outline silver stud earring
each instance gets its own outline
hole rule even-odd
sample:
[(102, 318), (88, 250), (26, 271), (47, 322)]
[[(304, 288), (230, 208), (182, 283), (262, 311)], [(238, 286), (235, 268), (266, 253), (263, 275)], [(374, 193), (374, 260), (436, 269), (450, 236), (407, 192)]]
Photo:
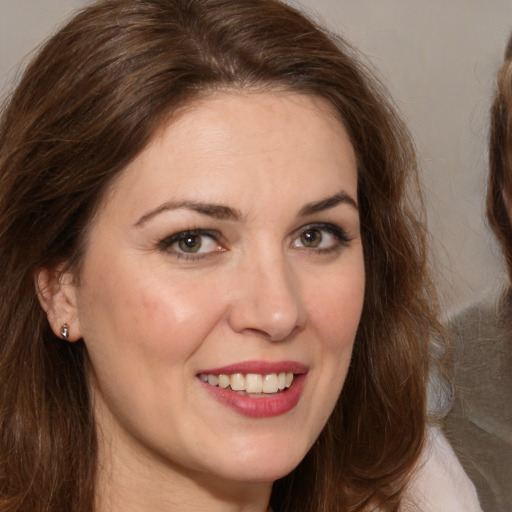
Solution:
[(66, 323), (64, 323), (61, 327), (60, 333), (63, 339), (66, 340), (68, 339), (69, 335), (69, 325)]

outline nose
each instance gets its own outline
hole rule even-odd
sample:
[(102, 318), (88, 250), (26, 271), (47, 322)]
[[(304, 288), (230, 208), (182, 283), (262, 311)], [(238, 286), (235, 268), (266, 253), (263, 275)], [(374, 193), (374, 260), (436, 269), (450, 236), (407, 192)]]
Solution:
[(300, 283), (291, 270), (283, 260), (278, 262), (274, 260), (266, 264), (262, 263), (241, 268), (238, 283), (233, 294), (233, 299), (229, 313), (229, 322), (232, 329), (239, 333), (259, 336), (271, 341), (281, 341), (289, 338), (291, 334), (302, 329), (306, 320), (305, 310), (301, 298)]

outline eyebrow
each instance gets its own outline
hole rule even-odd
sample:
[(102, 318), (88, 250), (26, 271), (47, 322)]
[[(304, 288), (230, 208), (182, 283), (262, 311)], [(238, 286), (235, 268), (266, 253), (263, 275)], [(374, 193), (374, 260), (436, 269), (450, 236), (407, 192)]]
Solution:
[(331, 196), (317, 202), (310, 203), (306, 205), (300, 210), (299, 215), (302, 217), (311, 215), (334, 207), (340, 204), (347, 204), (352, 207), (357, 211), (359, 211), (358, 205), (355, 199), (351, 197), (348, 193), (343, 191)]
[(237, 209), (222, 205), (187, 200), (185, 201), (175, 201), (167, 202), (152, 210), (145, 214), (135, 223), (135, 227), (141, 226), (159, 214), (165, 211), (170, 211), (180, 209), (185, 209), (194, 211), (200, 214), (222, 220), (227, 220), (240, 221), (242, 218), (242, 213)]
[[(243, 217), (242, 213), (238, 209), (218, 204), (209, 203), (184, 200), (186, 201), (173, 201), (167, 202), (148, 212), (138, 219), (134, 226), (139, 227), (143, 225), (156, 216), (166, 211), (170, 211), (180, 209), (185, 209), (197, 212), (202, 215), (222, 220), (240, 221)], [(306, 204), (299, 212), (298, 216), (303, 217), (311, 215), (334, 207), (340, 204), (348, 204), (358, 211), (358, 204), (348, 193), (341, 192), (326, 198), (319, 201)]]

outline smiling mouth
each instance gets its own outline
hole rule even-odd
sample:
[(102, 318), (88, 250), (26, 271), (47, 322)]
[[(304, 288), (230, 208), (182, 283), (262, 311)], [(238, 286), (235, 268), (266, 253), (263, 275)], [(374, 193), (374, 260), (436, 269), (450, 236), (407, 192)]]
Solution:
[(223, 389), (228, 389), (247, 396), (255, 395), (259, 396), (267, 394), (275, 394), (285, 390), (291, 386), (295, 375), (291, 372), (281, 372), (279, 373), (262, 374), (250, 373), (244, 374), (240, 373), (228, 374), (199, 374), (200, 379), (211, 386)]

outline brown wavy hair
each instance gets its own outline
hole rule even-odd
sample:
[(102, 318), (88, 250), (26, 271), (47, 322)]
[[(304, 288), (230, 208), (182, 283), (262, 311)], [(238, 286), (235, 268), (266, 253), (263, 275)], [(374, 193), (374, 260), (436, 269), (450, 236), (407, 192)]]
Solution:
[(275, 512), (393, 511), (399, 509), (403, 492), (424, 442), (426, 377), (428, 369), (428, 339), (437, 326), (432, 310), (433, 296), (425, 265), (425, 233), (416, 213), (422, 211), (417, 180), (415, 153), (409, 135), (384, 91), (346, 41), (328, 33), (295, 9), (276, 0), (102, 0), (82, 10), (43, 46), (26, 70), (3, 111), (0, 124), (0, 352), (0, 511), (5, 512), (93, 511), (94, 507), (97, 443), (85, 368), (87, 356), (83, 342), (68, 344), (54, 336), (34, 290), (33, 275), (39, 268), (53, 268), (64, 263), (78, 271), (87, 237), (87, 229), (108, 185), (149, 142), (156, 129), (181, 107), (212, 91), (237, 89), (284, 90), (325, 98), (333, 106), (349, 135), (357, 157), (359, 201), (366, 273), (365, 301), (349, 372), (337, 406), (320, 436), (299, 467), (274, 484), (271, 500)]
[(504, 196), (504, 191), (512, 203), (512, 62), (512, 34), (508, 42), (504, 57), (504, 61), (497, 75), (496, 91), (491, 109), (489, 144), (489, 172), (487, 192), (487, 218), (499, 242), (508, 268), (509, 277), (512, 281), (512, 233), (511, 214), (512, 204), (508, 208)]

